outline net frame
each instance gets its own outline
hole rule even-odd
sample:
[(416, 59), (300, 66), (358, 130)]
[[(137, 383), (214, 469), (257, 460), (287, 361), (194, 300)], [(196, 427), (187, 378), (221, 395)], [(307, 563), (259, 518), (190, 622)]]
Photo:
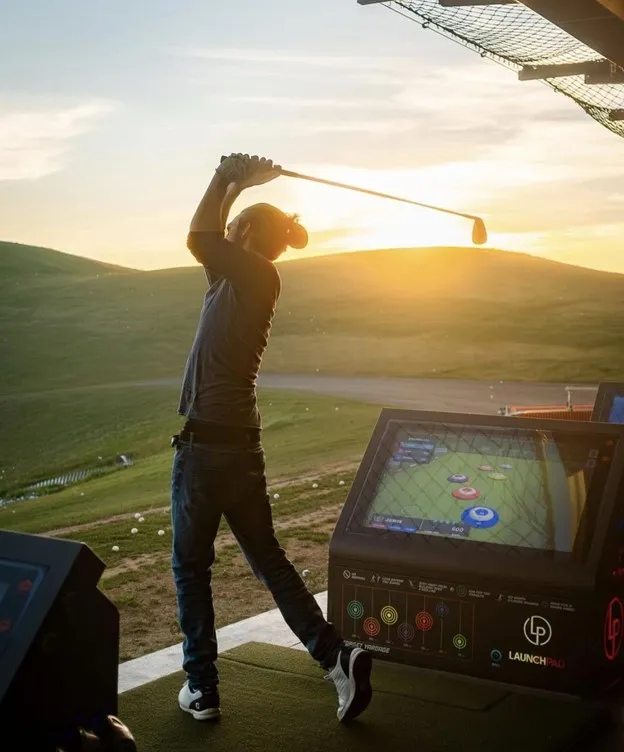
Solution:
[[(604, 65), (602, 56), (569, 34), (521, 3), (494, 5), (444, 7), (436, 0), (388, 0), (380, 6), (434, 31), (516, 72), (531, 67), (589, 64)], [(624, 137), (624, 83), (587, 83), (587, 76), (583, 74), (563, 77), (539, 78), (546, 85), (577, 103), (589, 116), (616, 135)], [(624, 69), (610, 62), (608, 69), (613, 75), (624, 76)]]

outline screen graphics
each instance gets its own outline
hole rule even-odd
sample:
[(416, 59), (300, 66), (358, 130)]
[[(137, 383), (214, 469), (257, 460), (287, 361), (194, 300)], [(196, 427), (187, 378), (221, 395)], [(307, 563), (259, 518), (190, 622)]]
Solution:
[(547, 431), (444, 424), (397, 423), (393, 421), (388, 426), (366, 480), (367, 500), (362, 499), (362, 525), (371, 529), (441, 537), (558, 552), (572, 552), (590, 503), (599, 504), (617, 440), (588, 432), (554, 434)]

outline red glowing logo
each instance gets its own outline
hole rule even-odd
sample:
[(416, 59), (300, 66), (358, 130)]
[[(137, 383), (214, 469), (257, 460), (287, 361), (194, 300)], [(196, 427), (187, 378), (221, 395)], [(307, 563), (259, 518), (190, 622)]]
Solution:
[(604, 624), (603, 644), (605, 657), (611, 661), (615, 660), (619, 654), (621, 647), (623, 634), (622, 629), (624, 621), (624, 606), (621, 600), (616, 597), (611, 600), (607, 607)]

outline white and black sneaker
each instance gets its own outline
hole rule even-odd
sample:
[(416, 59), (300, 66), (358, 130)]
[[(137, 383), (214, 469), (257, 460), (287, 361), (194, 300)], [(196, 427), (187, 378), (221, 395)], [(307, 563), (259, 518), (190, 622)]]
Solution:
[(180, 708), (184, 711), (192, 715), (195, 720), (212, 720), (220, 717), (220, 700), (218, 691), (216, 687), (199, 688), (195, 690), (191, 689), (188, 680), (179, 692), (178, 700)]
[(372, 689), (370, 681), (372, 666), (372, 656), (368, 651), (358, 648), (343, 648), (340, 652), (335, 666), (326, 677), (334, 682), (338, 695), (338, 706), (337, 717), (340, 722), (352, 720), (362, 713), (368, 706), (372, 697)]

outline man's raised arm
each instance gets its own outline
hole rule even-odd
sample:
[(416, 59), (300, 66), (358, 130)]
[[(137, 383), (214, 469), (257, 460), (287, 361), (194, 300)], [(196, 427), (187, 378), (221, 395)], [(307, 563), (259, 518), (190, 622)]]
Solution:
[(224, 234), (229, 212), (235, 200), (245, 188), (265, 183), (279, 175), (279, 168), (275, 168), (270, 160), (261, 159), (240, 154), (233, 154), (220, 163), (213, 178), (192, 219), (187, 244), (194, 256), (205, 268), (210, 282), (214, 282), (216, 277), (225, 277), (234, 282), (247, 277), (252, 270), (245, 268), (250, 265), (248, 253), (225, 239)]
[[(222, 163), (215, 173), (199, 205), (191, 222), (190, 232), (217, 233), (222, 237), (224, 236), (227, 220), (232, 206), (240, 194), (242, 189), (234, 179), (240, 175), (240, 166)], [(218, 271), (204, 264), (206, 275), (210, 285), (215, 284), (221, 276)], [(232, 162), (232, 156), (227, 161)]]

